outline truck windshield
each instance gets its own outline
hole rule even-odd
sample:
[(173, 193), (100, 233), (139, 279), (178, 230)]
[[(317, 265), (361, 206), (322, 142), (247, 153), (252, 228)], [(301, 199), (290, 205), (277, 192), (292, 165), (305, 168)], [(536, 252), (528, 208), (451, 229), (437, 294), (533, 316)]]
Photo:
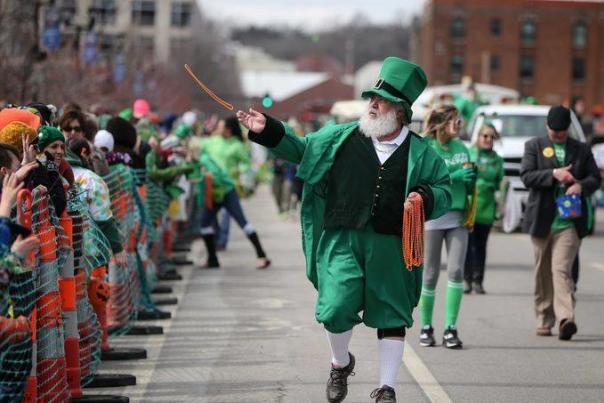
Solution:
[[(532, 137), (546, 135), (545, 122), (546, 124), (546, 116), (538, 115), (493, 115), (491, 116), (479, 116), (472, 128), (474, 131), (478, 128), (476, 124), (481, 126), (488, 123), (492, 124), (498, 131), (502, 138), (508, 137)], [(572, 138), (578, 139), (578, 134), (571, 123), (570, 132)]]

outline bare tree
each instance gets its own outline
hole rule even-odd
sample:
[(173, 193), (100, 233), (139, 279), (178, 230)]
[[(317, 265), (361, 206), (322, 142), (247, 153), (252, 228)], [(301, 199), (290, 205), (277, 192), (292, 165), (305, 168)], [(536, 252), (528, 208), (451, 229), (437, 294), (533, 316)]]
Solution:
[(192, 38), (188, 43), (179, 50), (174, 52), (171, 62), (166, 67), (166, 74), (176, 77), (180, 77), (179, 90), (191, 93), (195, 107), (208, 113), (217, 113), (223, 114), (228, 113), (198, 89), (190, 78), (184, 74), (183, 67), (184, 63), (190, 64), (200, 79), (216, 92), (221, 97), (238, 106), (242, 105), (243, 100), (235, 58), (229, 51), (227, 34), (219, 29), (217, 24), (201, 15), (197, 15), (197, 21), (193, 24), (194, 28)]
[[(62, 35), (63, 39), (60, 48), (41, 52), (38, 46), (39, 36), (38, 22), (40, 11), (40, 1), (0, 0), (0, 100), (5, 99), (14, 103), (24, 103), (34, 100), (60, 105), (72, 100), (86, 107), (95, 104), (105, 105), (103, 109), (116, 111), (131, 104), (136, 97), (146, 97), (159, 112), (175, 111), (181, 112), (194, 106), (209, 113), (218, 112), (220, 107), (199, 91), (184, 72), (183, 63), (190, 63), (204, 81), (226, 99), (240, 102), (241, 94), (234, 59), (228, 52), (227, 37), (213, 22), (196, 13), (192, 22), (194, 33), (191, 39), (172, 51), (169, 62), (161, 64), (154, 60), (152, 43), (138, 35), (134, 30), (125, 34), (122, 42), (108, 50), (97, 49), (98, 56), (96, 62), (87, 64), (81, 59), (84, 47), (80, 40), (92, 29), (101, 34), (94, 24), (76, 29), (75, 33)], [(122, 71), (120, 80), (114, 80), (114, 72), (120, 62)]]
[(31, 84), (31, 79), (35, 69), (35, 64), (40, 62), (43, 57), (37, 42), (37, 15), (39, 8), (38, 2), (23, 2), (16, 0), (1, 0), (0, 5), (0, 98), (13, 102), (22, 102), (29, 96), (32, 89)]

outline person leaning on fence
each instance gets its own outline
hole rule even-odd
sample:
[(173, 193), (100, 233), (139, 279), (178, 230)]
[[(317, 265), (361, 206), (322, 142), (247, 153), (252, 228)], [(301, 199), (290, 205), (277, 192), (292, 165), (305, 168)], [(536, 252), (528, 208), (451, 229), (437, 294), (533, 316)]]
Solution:
[(27, 256), (39, 248), (39, 242), (36, 236), (32, 235), (31, 231), (12, 221), (10, 217), (12, 208), (16, 201), (18, 193), (25, 185), (21, 178), (27, 176), (28, 172), (36, 167), (32, 164), (17, 172), (11, 164), (13, 156), (7, 149), (0, 147), (0, 170), (2, 190), (0, 198), (0, 294), (2, 309), (0, 313), (0, 353), (5, 347), (5, 342), (12, 343), (18, 342), (28, 336), (30, 332), (29, 319), (23, 316), (13, 317), (8, 317), (6, 312), (10, 301), (10, 284), (16, 276), (34, 276), (30, 269), (26, 268), (23, 264)]
[(494, 141), (500, 137), (494, 125), (486, 124), (481, 129), (476, 144), (469, 148), (470, 160), (477, 165), (477, 178), (476, 185), (477, 189), (476, 218), (473, 228), (470, 232), (464, 270), (464, 276), (465, 282), (464, 293), (469, 293), (473, 290), (478, 294), (485, 294), (483, 285), (488, 237), (496, 215), (496, 202), (495, 195), (499, 188), (504, 175), (503, 160), (493, 149)]
[(362, 97), (370, 99), (361, 120), (340, 125), (330, 125), (303, 137), (297, 136), (289, 126), (254, 110), (237, 114), (241, 122), (250, 130), (248, 138), (272, 149), (276, 156), (301, 165), (297, 174), (304, 182), (301, 216), (303, 243), (308, 277), (318, 291), (316, 318), (325, 328), (332, 354), (330, 375), (325, 389), (328, 402), (342, 402), (347, 394), (347, 378), (354, 373), (355, 357), (348, 351), (353, 327), (360, 323), (377, 329), (380, 363), (380, 382), (370, 396), (380, 403), (396, 402), (394, 387), (402, 359), (406, 329), (413, 325), (412, 313), (419, 300), (422, 277), (421, 264), (408, 271), (403, 260), (402, 242), (403, 232), (413, 230), (403, 227), (404, 204), (410, 200), (422, 200), (426, 219), (435, 219), (449, 210), (451, 199), (449, 177), (445, 164), (425, 140), (409, 130), (412, 113), (411, 106), (427, 85), (427, 77), (419, 66), (397, 57), (389, 57), (384, 60), (376, 86), (363, 92)]
[(570, 340), (576, 332), (574, 284), (571, 275), (571, 267), (579, 251), (581, 239), (587, 235), (593, 223), (593, 215), (590, 197), (600, 186), (600, 174), (590, 147), (586, 144), (569, 137), (569, 129), (571, 122), (570, 110), (562, 106), (554, 106), (549, 111), (546, 124), (547, 136), (536, 137), (526, 143), (520, 171), (520, 176), (524, 184), (530, 190), (523, 222), (523, 229), (531, 235), (535, 256), (535, 311), (537, 319), (537, 336), (552, 336), (551, 330), (558, 322), (559, 330), (558, 338), (562, 340)]
[[(13, 147), (10, 151), (16, 158), (15, 164), (25, 166), (28, 164), (35, 164), (35, 168), (24, 179), (26, 188), (31, 190), (40, 185), (45, 187), (48, 191), (55, 210), (58, 214), (62, 213), (66, 206), (66, 198), (64, 190), (61, 184), (61, 179), (58, 171), (54, 170), (49, 171), (42, 161), (36, 158), (37, 150), (37, 126), (34, 130), (34, 128), (22, 122), (16, 121), (9, 124), (0, 130), (0, 144), (7, 144)], [(22, 111), (24, 113), (28, 113), (34, 116), (32, 112)]]
[(65, 193), (65, 187), (71, 187), (74, 181), (74, 177), (73, 172), (69, 164), (65, 158), (66, 152), (65, 138), (61, 132), (56, 127), (48, 126), (41, 126), (38, 131), (38, 140), (37, 147), (41, 154), (41, 158), (46, 165), (47, 171), (55, 171), (59, 173), (61, 181), (57, 181), (52, 184), (53, 187), (60, 187)]
[[(96, 150), (93, 144), (93, 140), (98, 128), (94, 115), (89, 114), (76, 110), (71, 110), (64, 113), (59, 120), (59, 126), (67, 141), (71, 139), (84, 139), (88, 141), (91, 146), (91, 154), (89, 158), (92, 163), (91, 169), (95, 171), (98, 175), (103, 176), (109, 174), (109, 168), (106, 160), (103, 154)], [(66, 152), (69, 156), (69, 147)], [(69, 157), (73, 159), (74, 155)]]
[(73, 170), (74, 174), (74, 183), (78, 186), (80, 193), (77, 195), (84, 201), (84, 205), (88, 207), (88, 211), (92, 219), (107, 238), (111, 247), (112, 252), (118, 265), (127, 265), (127, 259), (126, 252), (123, 248), (123, 241), (112, 213), (111, 207), (110, 192), (104, 180), (91, 169), (93, 165), (91, 159), (92, 151), (88, 142), (84, 139), (71, 138), (68, 142), (68, 147), (71, 152), (66, 158)]
[(115, 164), (114, 163), (113, 159), (118, 158), (123, 160), (127, 160), (126, 165), (139, 169), (145, 169), (146, 167), (145, 159), (140, 154), (136, 152), (135, 147), (140, 144), (136, 129), (130, 122), (120, 117), (112, 117), (107, 123), (106, 130), (112, 134), (114, 141), (113, 152), (106, 155), (109, 165)]

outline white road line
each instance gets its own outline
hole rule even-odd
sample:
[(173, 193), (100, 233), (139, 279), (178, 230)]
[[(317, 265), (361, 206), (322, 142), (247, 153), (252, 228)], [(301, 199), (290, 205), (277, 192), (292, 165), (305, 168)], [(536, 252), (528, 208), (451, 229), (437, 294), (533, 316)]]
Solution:
[(591, 264), (593, 265), (592, 266), (597, 269), (601, 271), (604, 271), (604, 265), (603, 263), (599, 263), (595, 262)]
[(427, 367), (407, 341), (405, 348), (405, 352), (406, 358), (403, 360), (408, 370), (428, 398), (433, 403), (452, 403), (452, 401), (448, 395), (434, 377)]

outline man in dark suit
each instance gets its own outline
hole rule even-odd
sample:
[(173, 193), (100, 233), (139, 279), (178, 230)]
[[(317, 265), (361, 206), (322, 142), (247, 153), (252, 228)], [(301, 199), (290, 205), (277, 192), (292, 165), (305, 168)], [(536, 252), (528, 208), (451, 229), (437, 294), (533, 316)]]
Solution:
[[(588, 234), (592, 219), (590, 197), (600, 186), (600, 174), (589, 146), (569, 137), (569, 129), (571, 122), (570, 110), (561, 106), (556, 106), (551, 108), (548, 114), (546, 127), (548, 136), (535, 138), (526, 143), (520, 174), (523, 182), (530, 191), (523, 224), (524, 230), (530, 233), (535, 253), (535, 307), (538, 325), (537, 336), (550, 336), (552, 327), (559, 321), (559, 340), (569, 340), (577, 331), (574, 310), (575, 305), (574, 288), (571, 272), (573, 262), (578, 253), (581, 239)], [(580, 194), (582, 214), (578, 217), (570, 219), (561, 216), (556, 203), (556, 197), (573, 194)]]

